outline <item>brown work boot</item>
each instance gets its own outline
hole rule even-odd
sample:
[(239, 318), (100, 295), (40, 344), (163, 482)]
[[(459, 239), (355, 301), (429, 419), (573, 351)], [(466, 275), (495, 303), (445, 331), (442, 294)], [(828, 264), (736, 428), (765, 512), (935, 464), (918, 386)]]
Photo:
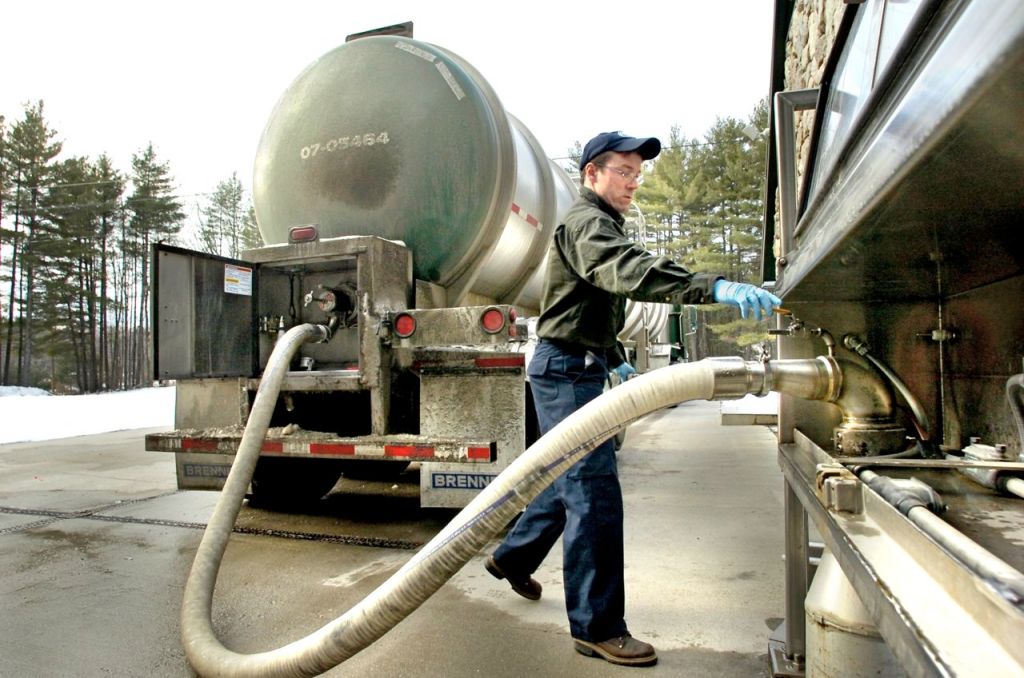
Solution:
[(500, 568), (493, 556), (490, 556), (485, 563), (485, 569), (493, 576), (498, 579), (508, 579), (509, 583), (514, 591), (523, 597), (535, 601), (540, 599), (542, 591), (542, 585), (531, 577), (527, 577), (524, 579), (509, 577), (507, 573)]
[(654, 647), (648, 643), (635, 639), (627, 633), (623, 636), (596, 643), (573, 638), (576, 651), (587, 656), (596, 656), (614, 664), (628, 666), (649, 666), (657, 663), (657, 657)]

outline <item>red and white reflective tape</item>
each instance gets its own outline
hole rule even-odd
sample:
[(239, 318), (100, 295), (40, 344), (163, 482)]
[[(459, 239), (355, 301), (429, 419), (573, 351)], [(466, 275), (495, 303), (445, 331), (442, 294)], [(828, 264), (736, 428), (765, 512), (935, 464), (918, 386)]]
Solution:
[(511, 207), (511, 211), (525, 220), (527, 223), (535, 228), (540, 228), (540, 222), (536, 217), (529, 213), (516, 203), (512, 203)]
[[(332, 457), (350, 457), (366, 459), (393, 459), (486, 462), (492, 461), (492, 448), (488, 445), (445, 445), (439, 448), (435, 445), (417, 444), (363, 444), (282, 440), (267, 440), (262, 444), (261, 453), (274, 455)], [(237, 441), (185, 437), (180, 439), (180, 449), (171, 451), (225, 453), (233, 453), (237, 447)]]

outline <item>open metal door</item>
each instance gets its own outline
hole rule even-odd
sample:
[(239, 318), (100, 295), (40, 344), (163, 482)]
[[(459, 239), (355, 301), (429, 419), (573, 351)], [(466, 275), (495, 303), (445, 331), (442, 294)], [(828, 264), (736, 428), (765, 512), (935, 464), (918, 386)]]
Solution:
[(254, 376), (256, 371), (255, 299), (257, 284), (256, 267), (250, 263), (157, 243), (153, 252), (153, 280), (154, 376), (157, 380), (210, 377)]

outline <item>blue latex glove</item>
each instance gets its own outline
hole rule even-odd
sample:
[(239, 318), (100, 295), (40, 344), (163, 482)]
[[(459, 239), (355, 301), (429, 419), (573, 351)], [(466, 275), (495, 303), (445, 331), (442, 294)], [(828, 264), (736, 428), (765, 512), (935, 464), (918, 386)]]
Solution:
[(716, 302), (736, 306), (740, 308), (741, 317), (746, 318), (748, 309), (753, 310), (754, 318), (761, 321), (762, 313), (766, 317), (771, 315), (773, 308), (782, 304), (781, 299), (767, 291), (750, 284), (728, 281), (720, 278), (713, 286), (713, 295)]
[(625, 382), (632, 376), (637, 374), (637, 371), (628, 363), (624, 362), (612, 370), (618, 375), (621, 382)]

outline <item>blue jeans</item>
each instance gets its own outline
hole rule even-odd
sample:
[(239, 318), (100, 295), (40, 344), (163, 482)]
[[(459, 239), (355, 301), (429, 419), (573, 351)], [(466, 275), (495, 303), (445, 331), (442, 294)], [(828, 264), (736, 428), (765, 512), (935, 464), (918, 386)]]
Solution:
[[(627, 633), (624, 617), (623, 509), (613, 441), (609, 440), (585, 456), (534, 499), (493, 555), (501, 568), (512, 577), (525, 578), (535, 572), (561, 534), (563, 539), (563, 576), (567, 612), (572, 637), (592, 642), (601, 642)], [(545, 433), (585, 404), (602, 394), (608, 371), (602, 356), (590, 362), (583, 351), (575, 351), (541, 340), (528, 367), (541, 434)]]

